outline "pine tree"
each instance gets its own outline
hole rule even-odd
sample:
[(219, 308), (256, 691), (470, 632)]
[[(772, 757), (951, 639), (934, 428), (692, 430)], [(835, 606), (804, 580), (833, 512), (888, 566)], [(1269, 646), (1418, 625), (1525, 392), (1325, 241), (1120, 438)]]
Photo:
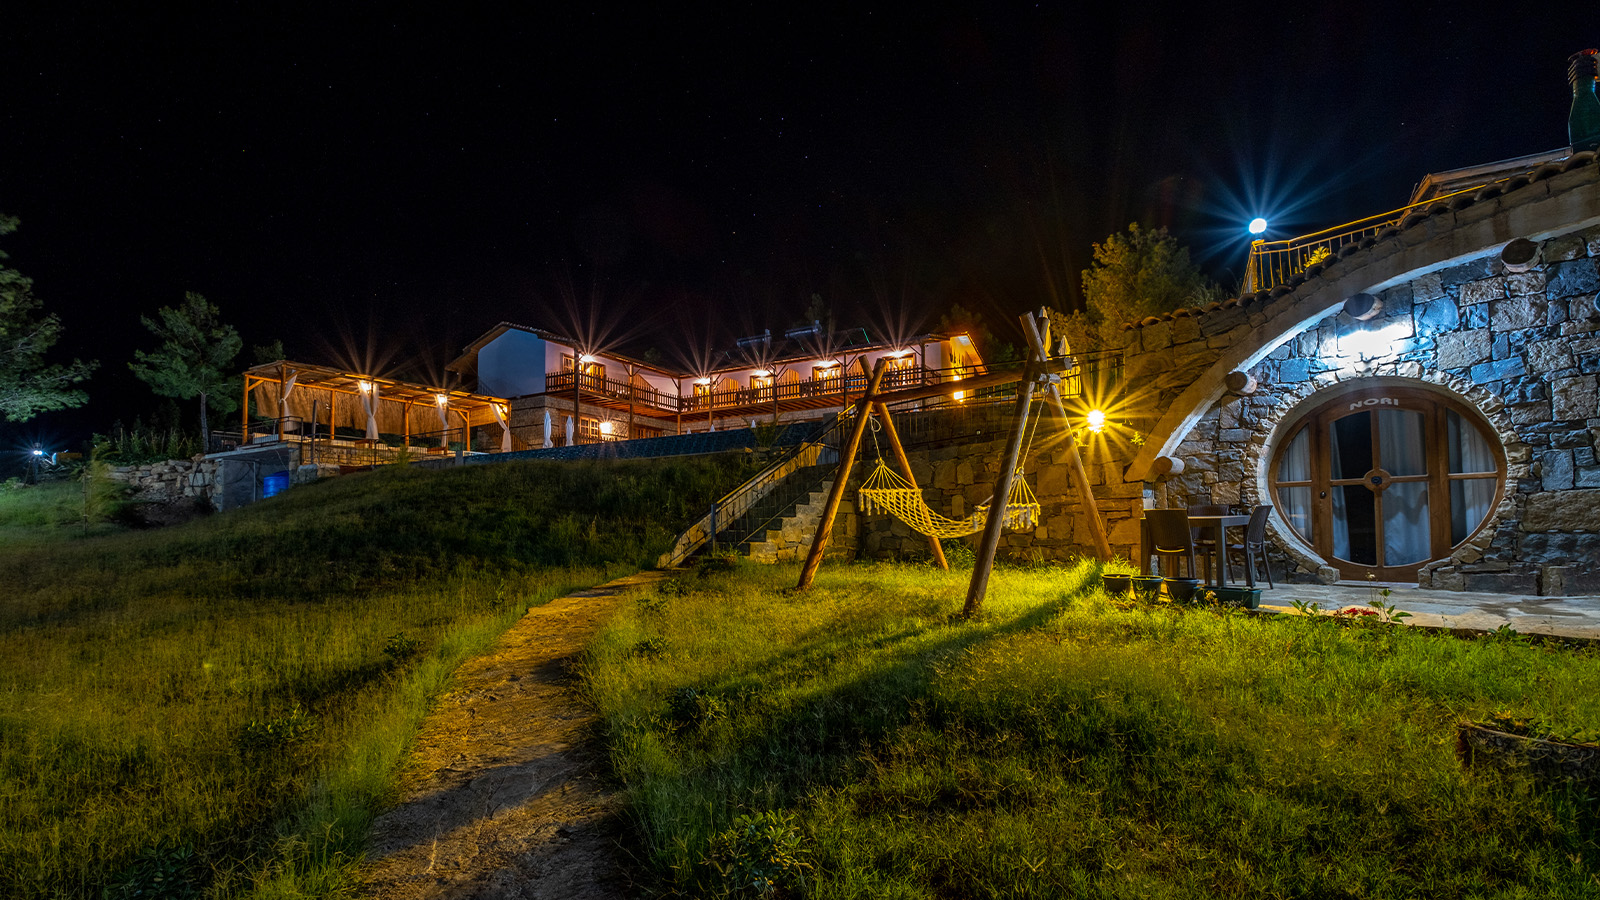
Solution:
[(159, 395), (185, 399), (198, 396), (202, 446), (209, 443), (208, 407), (213, 406), (223, 413), (239, 408), (231, 393), (234, 382), (229, 370), (242, 345), (241, 338), (233, 327), (220, 322), (218, 309), (198, 293), (188, 292), (181, 307), (158, 309), (156, 321), (141, 315), (141, 321), (162, 343), (154, 352), (135, 351), (136, 362), (129, 364), (132, 371)]

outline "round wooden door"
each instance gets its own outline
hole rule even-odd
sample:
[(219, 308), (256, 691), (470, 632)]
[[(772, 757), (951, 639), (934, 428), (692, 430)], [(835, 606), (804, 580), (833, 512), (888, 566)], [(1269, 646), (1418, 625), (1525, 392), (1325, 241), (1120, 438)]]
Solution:
[(1498, 501), (1504, 456), (1474, 415), (1454, 402), (1429, 391), (1389, 387), (1343, 393), (1307, 415), (1280, 448), (1273, 467), (1273, 490), (1284, 520), (1346, 579), (1393, 581), (1414, 580), (1420, 565), (1445, 556), (1478, 530)]

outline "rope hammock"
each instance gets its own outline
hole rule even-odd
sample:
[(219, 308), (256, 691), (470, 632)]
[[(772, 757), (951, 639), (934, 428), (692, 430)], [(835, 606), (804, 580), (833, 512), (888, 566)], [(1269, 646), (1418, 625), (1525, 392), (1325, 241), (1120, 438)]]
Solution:
[[(914, 531), (939, 539), (962, 537), (980, 532), (984, 529), (993, 499), (977, 507), (972, 514), (962, 519), (952, 519), (941, 515), (927, 506), (918, 487), (889, 468), (884, 461), (876, 438), (877, 422), (872, 423), (874, 448), (877, 453), (876, 467), (857, 491), (863, 513), (884, 512), (897, 518)], [(1032, 529), (1039, 521), (1041, 506), (1025, 479), (1020, 464), (1014, 475), (1005, 506), (1003, 525), (1014, 530)], [(1030, 428), (1022, 458), (1026, 459), (1034, 434)]]
[[(952, 519), (936, 513), (924, 503), (920, 489), (890, 469), (879, 459), (874, 470), (858, 491), (864, 512), (884, 512), (900, 520), (913, 530), (939, 539), (960, 537), (983, 531), (992, 501), (977, 507), (973, 514), (963, 519)], [(1014, 530), (1032, 528), (1038, 523), (1040, 504), (1018, 469), (1005, 508), (1004, 525)]]

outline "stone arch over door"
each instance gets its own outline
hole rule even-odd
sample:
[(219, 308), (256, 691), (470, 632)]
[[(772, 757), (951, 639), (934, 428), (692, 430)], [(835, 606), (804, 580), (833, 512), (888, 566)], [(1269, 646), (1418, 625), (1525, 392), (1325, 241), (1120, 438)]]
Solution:
[(1379, 239), (1311, 271), (1298, 285), (1276, 287), (1271, 295), (1232, 300), (1216, 309), (1185, 311), (1134, 329), (1126, 354), (1128, 383), (1147, 385), (1125, 402), (1133, 415), (1151, 409), (1155, 423), (1123, 473), (1127, 482), (1152, 480), (1156, 459), (1170, 454), (1225, 392), (1224, 379), (1229, 373), (1251, 369), (1273, 351), (1339, 309), (1355, 294), (1374, 294), (1495, 251), (1518, 237), (1537, 241), (1600, 224), (1600, 170), (1591, 157), (1575, 158), (1575, 167), (1453, 209), (1434, 207), (1426, 215), (1414, 214)]

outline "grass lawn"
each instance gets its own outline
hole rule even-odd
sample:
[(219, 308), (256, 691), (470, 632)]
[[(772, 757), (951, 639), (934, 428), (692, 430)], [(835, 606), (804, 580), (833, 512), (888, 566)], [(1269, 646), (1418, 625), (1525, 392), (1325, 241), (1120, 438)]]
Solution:
[(968, 576), (909, 565), (825, 566), (812, 592), (791, 596), (795, 567), (755, 568), (673, 582), (641, 600), (596, 641), (586, 667), (586, 686), (604, 714), (613, 767), (626, 788), (648, 882), (664, 896), (1250, 898), (1600, 897), (1600, 802), (1594, 791), (1493, 770), (1464, 771), (1454, 753), (1456, 723), (1505, 712), (1576, 732), (1600, 728), (1600, 657), (1592, 650), (1543, 649), (1507, 634), (1475, 641), (1365, 623), (1115, 604), (1095, 587), (1095, 568), (997, 570), (981, 621), (957, 620)]
[(522, 462), (435, 472), (399, 467), (304, 486), (242, 510), (159, 531), (127, 532), (108, 526), (78, 527), (81, 493), (74, 483), (0, 492), (0, 853), (0, 897), (288, 897), (340, 895), (371, 818), (391, 789), (393, 773), (418, 722), (460, 661), (484, 648), (532, 604), (652, 564), (684, 524), (742, 478), (742, 459), (597, 463)]

